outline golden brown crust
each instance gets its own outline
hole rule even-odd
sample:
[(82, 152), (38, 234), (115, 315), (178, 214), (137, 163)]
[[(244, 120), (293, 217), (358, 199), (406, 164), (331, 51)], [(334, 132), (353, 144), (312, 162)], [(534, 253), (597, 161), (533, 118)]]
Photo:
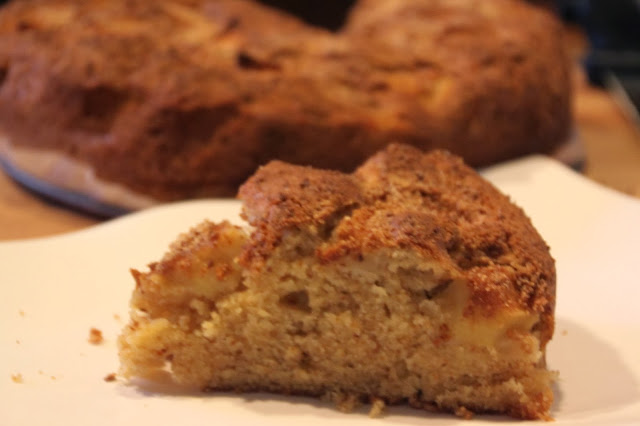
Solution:
[(547, 246), (522, 210), (458, 158), (444, 151), (436, 151), (425, 154), (407, 145), (393, 144), (369, 160), (352, 175), (342, 175), (336, 172), (310, 169), (274, 162), (263, 167), (240, 188), (240, 197), (245, 201), (245, 213), (255, 228), (243, 256), (246, 263), (271, 256), (287, 231), (306, 229), (311, 238), (318, 238), (324, 241), (315, 254), (323, 262), (335, 261), (342, 257), (357, 258), (381, 248), (408, 249), (421, 253), (424, 258), (435, 260), (446, 269), (457, 271), (468, 283), (471, 297), (464, 314), (490, 316), (505, 309), (522, 308), (542, 316), (541, 330), (543, 345), (553, 334), (553, 314), (555, 303), (555, 266)]
[(463, 272), (472, 286), (476, 305), (484, 308), (503, 305), (513, 298), (502, 284), (506, 282), (514, 283), (518, 302), (536, 312), (553, 313), (555, 296), (555, 267), (547, 246), (522, 210), (489, 183), (481, 178), (460, 159), (441, 151), (422, 155), (408, 146), (393, 145), (370, 160), (356, 172), (370, 188), (377, 200), (376, 209), (400, 204), (405, 208), (417, 208), (421, 212), (428, 212), (439, 227), (448, 254)]
[(216, 224), (206, 221), (179, 237), (171, 246), (170, 250), (160, 262), (154, 262), (149, 265), (149, 273), (144, 274), (136, 270), (130, 270), (137, 283), (137, 288), (131, 302), (136, 308), (144, 311), (149, 315), (168, 318), (178, 321), (178, 308), (189, 302), (194, 297), (210, 297), (223, 295), (232, 292), (237, 288), (240, 272), (234, 261), (235, 251), (244, 243), (245, 237), (241, 229), (227, 222)]
[(348, 171), (393, 140), (409, 143), (424, 149), (447, 148), (477, 166), (532, 152), (548, 152), (567, 137), (570, 122), (568, 69), (560, 41), (559, 24), (548, 14), (512, 0), (457, 2), (422, 0), (387, 9), (396, 2), (361, 0), (344, 29), (336, 34), (305, 25), (297, 19), (254, 2), (239, 0), (103, 1), (27, 0), (11, 2), (0, 14), (0, 127), (16, 145), (58, 150), (94, 167), (99, 178), (120, 183), (161, 200), (191, 197), (233, 195), (239, 185), (261, 165), (272, 159)]
[(327, 234), (341, 216), (359, 205), (363, 199), (354, 177), (334, 171), (322, 170), (288, 164), (278, 161), (273, 161), (258, 170), (239, 190), (239, 196), (244, 202), (243, 214), (254, 229), (252, 236), (252, 249), (245, 252), (243, 258), (245, 265), (256, 259), (265, 258), (274, 250), (287, 230), (299, 227), (304, 228), (317, 235)]

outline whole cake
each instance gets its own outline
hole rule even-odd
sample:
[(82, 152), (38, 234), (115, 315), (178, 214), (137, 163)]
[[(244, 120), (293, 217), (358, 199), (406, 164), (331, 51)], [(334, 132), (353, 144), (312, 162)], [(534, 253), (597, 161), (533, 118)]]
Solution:
[(4, 161), (43, 179), (134, 208), (158, 201), (211, 196), (232, 196), (257, 167), (273, 159), (348, 172), (393, 140), (426, 149), (443, 148), (463, 157), (471, 166), (481, 166), (532, 152), (550, 153), (566, 139), (570, 126), (570, 98), (568, 64), (564, 53), (559, 22), (546, 11), (516, 0), (418, 0), (403, 2), (388, 0), (360, 0), (353, 6), (342, 27), (333, 32), (310, 25), (278, 9), (248, 0), (86, 0), (23, 0), (11, 2), (0, 11), (0, 129)]
[(551, 384), (555, 376), (545, 366), (545, 349), (554, 331), (555, 265), (546, 245), (522, 210), (456, 157), (441, 150), (425, 154), (411, 146), (391, 144), (350, 175), (274, 161), (261, 168), (239, 189), (250, 231), (230, 224), (205, 222), (178, 238), (163, 259), (150, 265), (149, 272), (132, 271), (136, 283), (131, 302), (131, 321), (119, 338), (121, 373), (126, 377), (156, 378), (169, 372), (174, 383), (210, 390), (261, 391), (319, 396), (330, 399), (346, 410), (361, 402), (372, 402), (376, 412), (385, 404), (407, 403), (419, 409), (454, 412), (465, 417), (476, 412), (498, 412), (525, 419), (547, 419), (553, 399)]

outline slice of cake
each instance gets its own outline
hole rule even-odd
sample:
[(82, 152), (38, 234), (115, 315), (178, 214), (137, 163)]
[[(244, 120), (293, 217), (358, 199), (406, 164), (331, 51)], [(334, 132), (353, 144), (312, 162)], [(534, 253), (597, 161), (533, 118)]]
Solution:
[(550, 386), (555, 375), (545, 367), (545, 349), (554, 329), (555, 267), (547, 246), (521, 209), (453, 155), (439, 151), (426, 154), (404, 145), (393, 145), (366, 162), (352, 175), (273, 162), (259, 169), (239, 190), (250, 231), (229, 224), (204, 222), (179, 238), (161, 261), (151, 264), (148, 272), (133, 271), (136, 284), (131, 304), (131, 321), (120, 338), (121, 373), (127, 377), (153, 378), (167, 370), (176, 383), (211, 390), (261, 391), (329, 397), (345, 410), (360, 402), (373, 402), (373, 407), (407, 402), (414, 407), (466, 415), (475, 412), (496, 412), (527, 419), (548, 419), (553, 396)]

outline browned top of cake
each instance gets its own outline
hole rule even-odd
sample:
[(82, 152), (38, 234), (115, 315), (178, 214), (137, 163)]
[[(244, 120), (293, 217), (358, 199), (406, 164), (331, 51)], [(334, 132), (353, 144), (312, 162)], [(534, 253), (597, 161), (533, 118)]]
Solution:
[(542, 314), (543, 341), (550, 339), (553, 328), (552, 314), (555, 302), (555, 267), (547, 246), (523, 211), (454, 155), (441, 151), (425, 154), (409, 146), (393, 144), (369, 160), (353, 174), (342, 174), (273, 162), (262, 168), (240, 188), (240, 196), (245, 204), (245, 215), (255, 230), (242, 258), (254, 266), (269, 257), (287, 232), (303, 229), (312, 238), (322, 239), (315, 255), (322, 261), (331, 262), (346, 256), (356, 257), (381, 248), (409, 248), (437, 261), (448, 269), (456, 270), (468, 283), (471, 296), (466, 315), (492, 315), (495, 311), (512, 305)]
[(471, 165), (483, 165), (530, 152), (548, 152), (566, 137), (570, 123), (568, 67), (560, 40), (560, 25), (550, 14), (514, 0), (468, 1), (424, 0), (405, 2), (363, 0), (357, 4), (344, 28), (334, 34), (305, 24), (296, 18), (249, 0), (172, 0), (168, 1), (90, 0), (27, 0), (10, 2), (0, 13), (0, 128), (16, 145), (58, 150), (90, 164), (102, 179), (123, 183), (134, 190), (162, 199), (234, 194), (238, 186), (260, 165), (272, 159), (348, 172), (391, 141), (401, 141), (424, 149), (445, 148), (461, 156)]

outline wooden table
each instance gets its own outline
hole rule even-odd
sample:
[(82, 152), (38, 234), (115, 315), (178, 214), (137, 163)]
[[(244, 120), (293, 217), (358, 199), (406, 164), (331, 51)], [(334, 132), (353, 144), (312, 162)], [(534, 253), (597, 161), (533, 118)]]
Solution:
[(607, 186), (636, 197), (640, 198), (640, 124), (634, 122), (608, 93), (602, 90), (584, 85), (578, 90), (574, 104), (575, 116), (579, 134), (583, 141), (586, 152), (586, 167), (583, 173), (588, 177)]
[[(607, 186), (640, 198), (640, 131), (624, 113), (610, 94), (586, 84), (580, 73), (576, 73), (577, 77), (574, 113), (579, 135), (583, 142), (586, 153), (586, 167), (584, 172), (586, 176)], [(20, 239), (53, 235), (81, 229), (100, 223), (100, 219), (82, 214), (48, 202), (23, 189), (0, 171), (0, 240)]]

